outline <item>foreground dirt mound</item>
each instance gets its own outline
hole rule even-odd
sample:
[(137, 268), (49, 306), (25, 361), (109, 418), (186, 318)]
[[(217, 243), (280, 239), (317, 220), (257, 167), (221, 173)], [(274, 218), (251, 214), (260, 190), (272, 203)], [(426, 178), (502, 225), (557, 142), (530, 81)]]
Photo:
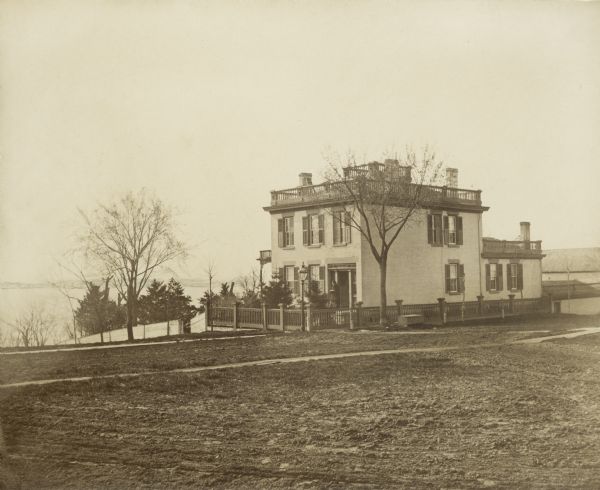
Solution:
[(0, 427), (0, 490), (16, 490), (20, 488), (19, 482), (14, 474), (10, 468), (7, 454), (6, 450), (1, 425)]

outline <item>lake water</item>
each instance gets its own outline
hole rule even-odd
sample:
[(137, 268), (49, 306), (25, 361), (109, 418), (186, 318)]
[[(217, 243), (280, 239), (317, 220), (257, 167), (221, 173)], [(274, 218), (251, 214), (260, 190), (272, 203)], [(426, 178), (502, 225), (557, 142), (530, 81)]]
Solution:
[[(19, 316), (34, 308), (42, 311), (54, 319), (55, 329), (53, 340), (59, 342), (68, 339), (65, 326), (72, 323), (72, 312), (68, 300), (58, 289), (50, 287), (37, 287), (35, 288), (0, 288), (0, 342), (15, 333), (12, 325)], [(191, 296), (194, 306), (199, 304), (199, 299), (204, 293), (207, 288), (203, 287), (190, 286), (185, 288), (185, 294)], [(86, 292), (85, 288), (74, 288), (68, 290), (68, 295), (82, 300)], [(78, 301), (73, 301), (73, 308), (78, 308)]]

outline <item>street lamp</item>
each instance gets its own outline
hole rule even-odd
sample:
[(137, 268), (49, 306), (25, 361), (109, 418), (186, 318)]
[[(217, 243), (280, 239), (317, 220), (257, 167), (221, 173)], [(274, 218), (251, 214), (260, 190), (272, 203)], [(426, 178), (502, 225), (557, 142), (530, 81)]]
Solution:
[(305, 325), (304, 318), (304, 283), (307, 278), (308, 270), (303, 262), (299, 271), (299, 275), (301, 283), (301, 327), (303, 332), (305, 330), (304, 323)]

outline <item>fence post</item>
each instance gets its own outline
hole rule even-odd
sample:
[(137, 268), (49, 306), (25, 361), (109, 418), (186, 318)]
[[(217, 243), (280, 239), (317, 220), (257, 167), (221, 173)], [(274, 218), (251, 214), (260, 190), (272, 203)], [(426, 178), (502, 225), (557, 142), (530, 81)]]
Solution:
[(514, 313), (514, 306), (515, 306), (514, 302), (515, 294), (510, 294), (508, 295), (509, 301), (509, 311), (511, 314)]
[(446, 302), (445, 298), (437, 298), (439, 305), (440, 318), (443, 325), (446, 324)]
[(309, 301), (306, 306), (306, 311), (305, 309), (306, 317), (306, 331), (310, 333), (312, 325), (311, 312), (311, 305)]
[(262, 315), (263, 329), (266, 333), (267, 329), (267, 325), (268, 321), (267, 316), (267, 306), (265, 302), (263, 302), (261, 303)]
[(359, 328), (361, 325), (361, 315), (362, 305), (362, 301), (357, 301), (356, 304), (357, 317), (356, 326)]
[(238, 321), (239, 323), (238, 315), (239, 311), (238, 310), (239, 303), (236, 301), (233, 305), (233, 329), (236, 330), (238, 329)]
[(284, 305), (283, 303), (279, 303), (279, 310), (280, 314), (279, 319), (280, 317), (280, 326), (282, 331), (285, 331), (284, 316)]
[(401, 299), (397, 300), (395, 300), (397, 307), (397, 309), (398, 323), (403, 315), (403, 300)]
[(352, 307), (350, 306), (348, 311), (349, 313), (349, 326), (350, 330), (354, 330), (354, 326), (353, 311)]
[(479, 295), (477, 296), (478, 304), (478, 313), (480, 316), (483, 315), (483, 309), (484, 301), (483, 303), (484, 297), (483, 295)]

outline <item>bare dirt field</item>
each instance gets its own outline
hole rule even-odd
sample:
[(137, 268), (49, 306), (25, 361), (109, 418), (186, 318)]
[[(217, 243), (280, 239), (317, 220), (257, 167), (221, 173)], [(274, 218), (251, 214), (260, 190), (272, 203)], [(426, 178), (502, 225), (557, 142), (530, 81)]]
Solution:
[[(185, 374), (154, 374), (138, 378), (97, 380), (0, 390), (0, 410), (10, 462), (25, 488), (506, 488), (600, 488), (600, 334), (565, 340), (554, 340), (538, 344), (472, 348), (433, 353), (392, 354), (373, 357), (358, 357)], [(102, 374), (124, 371), (145, 371), (253, 359), (416, 346), (470, 345), (549, 335), (579, 327), (599, 326), (598, 318), (578, 319), (563, 317), (524, 321), (519, 323), (443, 329), (415, 335), (330, 332), (309, 335), (295, 334), (233, 341), (161, 345), (124, 349), (0, 357), (2, 383), (88, 373)]]

